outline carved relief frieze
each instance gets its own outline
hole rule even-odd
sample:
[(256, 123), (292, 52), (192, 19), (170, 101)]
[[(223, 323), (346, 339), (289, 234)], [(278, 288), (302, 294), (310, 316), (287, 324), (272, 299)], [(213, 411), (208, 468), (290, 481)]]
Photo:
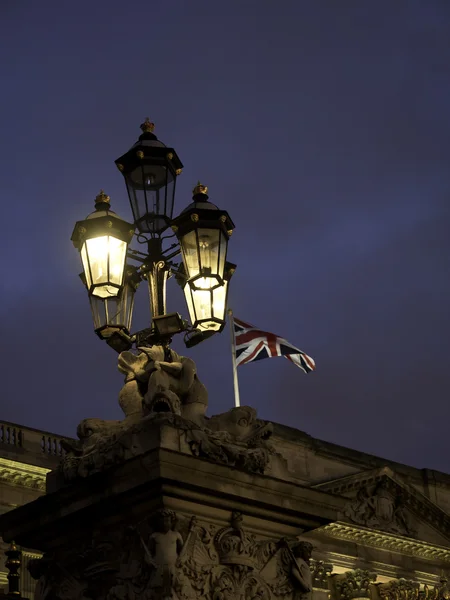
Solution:
[[(61, 600), (82, 600), (87, 597), (102, 600), (204, 599), (209, 600), (309, 600), (313, 585), (309, 562), (312, 549), (311, 544), (301, 541), (259, 539), (245, 528), (243, 515), (237, 512), (232, 513), (229, 525), (221, 528), (211, 524), (199, 523), (195, 517), (182, 517), (167, 509), (161, 509), (142, 522), (107, 536), (97, 533), (83, 547), (73, 548), (68, 552), (29, 561), (29, 571), (37, 582), (35, 600), (43, 600), (54, 594)], [(323, 564), (317, 564), (316, 574), (329, 572)]]
[(363, 474), (313, 486), (319, 489), (344, 496), (357, 494), (348, 504), (345, 516), (353, 523), (376, 528), (391, 533), (413, 537), (418, 537), (409, 513), (415, 514), (421, 519), (428, 523), (450, 539), (450, 516), (448, 515), (425, 496), (409, 486), (398, 481), (394, 472), (388, 466)]
[(367, 486), (359, 490), (355, 499), (349, 502), (344, 512), (345, 517), (354, 523), (375, 529), (410, 537), (415, 537), (416, 533), (405, 508), (406, 507), (404, 496), (398, 493), (394, 494), (387, 484), (387, 480), (384, 479), (373, 486)]

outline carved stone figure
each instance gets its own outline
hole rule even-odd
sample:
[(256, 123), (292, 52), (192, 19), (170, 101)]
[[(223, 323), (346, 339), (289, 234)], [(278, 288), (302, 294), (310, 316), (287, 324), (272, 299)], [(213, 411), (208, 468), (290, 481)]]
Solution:
[(312, 587), (309, 565), (311, 546), (308, 542), (260, 539), (245, 528), (244, 517), (240, 512), (232, 512), (228, 526), (221, 527), (211, 524), (199, 523), (196, 518), (179, 516), (169, 509), (160, 509), (138, 524), (107, 532), (94, 531), (91, 537), (70, 550), (59, 553), (57, 559), (46, 555), (42, 558), (28, 561), (30, 573), (38, 581), (35, 600), (82, 600), (86, 599), (107, 600), (234, 600), (295, 600), (309, 597)]
[(394, 498), (385, 486), (384, 481), (380, 481), (375, 487), (371, 486), (366, 487), (359, 490), (355, 499), (348, 504), (344, 514), (348, 518), (354, 523), (396, 534), (413, 537), (415, 532), (409, 521), (408, 515), (403, 505), (401, 496)]
[(201, 423), (206, 411), (208, 400), (207, 390), (199, 380), (195, 364), (190, 358), (182, 357), (172, 350), (161, 346), (153, 346), (149, 348), (139, 348), (139, 354), (135, 354), (129, 351), (122, 352), (119, 356), (119, 370), (126, 376), (124, 389), (120, 392), (119, 403), (126, 416), (131, 416), (142, 411), (144, 415), (153, 412), (171, 412), (177, 414), (182, 414), (186, 418)]
[[(176, 528), (176, 516), (173, 511), (165, 509), (157, 512), (155, 520), (155, 531), (150, 535), (148, 548), (143, 540), (142, 541), (146, 554), (146, 561), (154, 570), (148, 586), (161, 597), (167, 599), (175, 597), (182, 598), (186, 596), (185, 589), (186, 585), (180, 568), (183, 556), (184, 542), (181, 534)], [(189, 537), (195, 524), (194, 517), (190, 524), (188, 536)]]
[(313, 546), (307, 542), (295, 542), (289, 546), (286, 540), (281, 540), (281, 547), (285, 549), (285, 561), (289, 566), (289, 570), (294, 589), (297, 590), (296, 598), (310, 599), (312, 591), (312, 578), (309, 563), (311, 556)]
[(272, 424), (257, 419), (255, 409), (246, 406), (234, 408), (227, 412), (208, 419), (205, 415), (208, 399), (206, 390), (197, 377), (196, 366), (191, 359), (180, 356), (171, 349), (160, 346), (155, 346), (148, 348), (139, 348), (139, 353), (123, 352), (119, 355), (119, 370), (125, 374), (125, 383), (119, 395), (119, 403), (125, 415), (123, 421), (109, 421), (93, 418), (83, 420), (77, 428), (78, 442), (61, 441), (66, 453), (58, 471), (47, 478), (47, 483), (53, 490), (78, 477), (86, 477), (145, 452), (152, 434), (157, 427), (169, 426), (178, 429), (183, 436), (185, 447), (194, 455), (251, 472), (263, 473), (275, 451), (269, 443), (273, 428)]

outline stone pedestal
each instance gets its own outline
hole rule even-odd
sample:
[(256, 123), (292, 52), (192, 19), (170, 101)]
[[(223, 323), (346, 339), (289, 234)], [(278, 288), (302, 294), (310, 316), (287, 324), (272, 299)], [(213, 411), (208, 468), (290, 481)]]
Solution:
[[(311, 546), (300, 538), (305, 533), (335, 520), (344, 507), (344, 499), (325, 492), (301, 486), (283, 478), (282, 458), (262, 440), (268, 438), (269, 424), (253, 419), (241, 437), (226, 426), (227, 418), (212, 419), (203, 427), (169, 413), (153, 415), (114, 430), (113, 434), (101, 435), (82, 450), (69, 452), (58, 470), (48, 473), (47, 494), (0, 517), (0, 532), (4, 539), (44, 553), (44, 557), (30, 563), (30, 572), (37, 581), (36, 600), (114, 599), (161, 598), (207, 598), (213, 600), (295, 598), (309, 593), (304, 584)], [(248, 412), (253, 410), (244, 407), (233, 411)], [(230, 422), (235, 423), (236, 412)]]

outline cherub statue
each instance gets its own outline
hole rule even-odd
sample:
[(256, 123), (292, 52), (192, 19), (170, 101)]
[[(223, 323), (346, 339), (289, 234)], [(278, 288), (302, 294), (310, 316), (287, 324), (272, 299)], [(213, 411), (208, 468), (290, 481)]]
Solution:
[(157, 512), (155, 522), (155, 529), (148, 539), (148, 547), (141, 537), (145, 552), (145, 559), (147, 564), (155, 570), (150, 580), (149, 588), (159, 590), (163, 599), (172, 599), (175, 593), (177, 597), (184, 596), (183, 591), (186, 585), (182, 572), (180, 568), (187, 543), (196, 523), (195, 517), (190, 520), (188, 537), (185, 544), (181, 535), (176, 528), (176, 514), (171, 510), (163, 509)]

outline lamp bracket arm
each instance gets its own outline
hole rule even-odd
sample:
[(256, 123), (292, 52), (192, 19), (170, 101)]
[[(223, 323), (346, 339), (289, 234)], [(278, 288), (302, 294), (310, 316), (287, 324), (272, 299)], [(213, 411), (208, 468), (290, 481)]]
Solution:
[(127, 254), (127, 258), (130, 259), (134, 260), (141, 263), (144, 263), (147, 257), (147, 255), (146, 254), (129, 248)]
[[(181, 252), (181, 251), (177, 244), (172, 244), (164, 253), (163, 252), (165, 261), (169, 261), (176, 256), (178, 256)], [(170, 254), (166, 256), (165, 253), (166, 252), (168, 252), (174, 248), (176, 248), (176, 250)]]

